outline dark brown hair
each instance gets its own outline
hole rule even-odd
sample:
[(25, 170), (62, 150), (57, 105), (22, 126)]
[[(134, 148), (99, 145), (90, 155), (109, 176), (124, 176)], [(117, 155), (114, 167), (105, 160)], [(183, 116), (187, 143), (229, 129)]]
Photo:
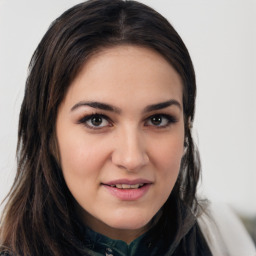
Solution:
[[(200, 171), (200, 165), (191, 135), (190, 126), (194, 118), (196, 87), (194, 69), (188, 52), (181, 38), (165, 18), (152, 9), (136, 1), (108, 0), (91, 0), (75, 6), (67, 11), (54, 21), (38, 46), (31, 60), (29, 73), (26, 84), (24, 100), (21, 107), (19, 124), (17, 153), (18, 163), (16, 178), (9, 194), (7, 203), (3, 213), (1, 224), (0, 241), (3, 246), (10, 249), (18, 255), (45, 255), (49, 256), (80, 255), (83, 250), (76, 223), (76, 217), (71, 210), (73, 200), (64, 180), (61, 169), (58, 164), (58, 148), (56, 144), (55, 125), (58, 108), (64, 97), (69, 86), (78, 73), (85, 62), (94, 52), (104, 48), (124, 44), (138, 45), (153, 49), (159, 53), (172, 65), (182, 78), (183, 86), (183, 104), (185, 124), (185, 135), (186, 153), (183, 157), (179, 176), (171, 195), (177, 201), (191, 208), (196, 208), (197, 204), (195, 193)], [(171, 212), (170, 197), (163, 207)]]

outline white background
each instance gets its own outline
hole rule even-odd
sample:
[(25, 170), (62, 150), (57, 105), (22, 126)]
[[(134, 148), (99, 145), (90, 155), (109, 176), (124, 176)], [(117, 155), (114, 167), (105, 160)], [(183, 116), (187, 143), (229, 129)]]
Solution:
[[(256, 0), (150, 0), (144, 0), (143, 2), (153, 7), (165, 16), (174, 26), (183, 39), (189, 50), (194, 64), (197, 76), (198, 92), (196, 118), (194, 128), (194, 134), (201, 153), (203, 172), (203, 181), (200, 187), (200, 191), (212, 200), (226, 202), (239, 212), (248, 215), (256, 215), (256, 88)], [(28, 64), (34, 50), (51, 22), (65, 10), (81, 1), (71, 0), (0, 0), (0, 201), (7, 193), (13, 180), (15, 172), (15, 155), (17, 127), (19, 110), (23, 95), (24, 87)]]

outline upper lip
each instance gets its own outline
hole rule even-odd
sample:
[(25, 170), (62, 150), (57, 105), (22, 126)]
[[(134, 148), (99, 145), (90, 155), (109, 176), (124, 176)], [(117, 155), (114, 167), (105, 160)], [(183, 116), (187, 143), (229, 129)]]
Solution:
[(111, 181), (105, 183), (105, 182), (101, 184), (107, 185), (111, 185), (110, 186), (112, 185), (121, 184), (133, 185), (140, 184), (149, 184), (153, 183), (152, 181), (145, 179), (144, 179), (138, 178), (140, 179), (135, 179), (131, 180), (127, 179), (119, 179)]

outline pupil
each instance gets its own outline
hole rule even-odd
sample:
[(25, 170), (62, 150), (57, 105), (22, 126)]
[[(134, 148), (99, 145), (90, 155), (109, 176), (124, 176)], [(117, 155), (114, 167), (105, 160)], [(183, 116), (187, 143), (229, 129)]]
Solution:
[(155, 116), (154, 118), (153, 116), (151, 120), (154, 125), (160, 125), (162, 121), (162, 118), (159, 116)]
[(97, 116), (93, 117), (91, 121), (94, 126), (99, 126), (102, 122), (102, 118), (100, 116)]

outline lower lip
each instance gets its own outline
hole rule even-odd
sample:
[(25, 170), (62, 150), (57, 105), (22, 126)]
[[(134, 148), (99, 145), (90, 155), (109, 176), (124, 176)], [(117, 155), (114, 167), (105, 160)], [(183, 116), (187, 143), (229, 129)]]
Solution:
[(121, 189), (114, 187), (109, 186), (107, 185), (103, 185), (110, 193), (116, 197), (121, 200), (128, 201), (134, 201), (139, 199), (145, 195), (149, 189), (151, 185), (152, 184), (147, 184), (137, 189)]

